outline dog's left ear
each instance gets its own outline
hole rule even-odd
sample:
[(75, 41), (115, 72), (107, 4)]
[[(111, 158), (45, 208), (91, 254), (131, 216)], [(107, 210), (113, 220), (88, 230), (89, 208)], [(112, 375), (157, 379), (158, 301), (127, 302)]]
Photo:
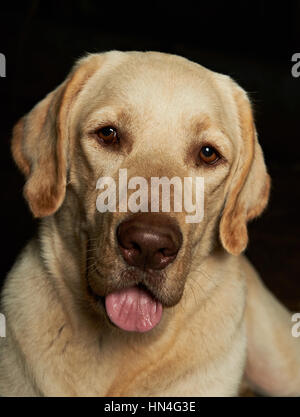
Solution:
[(246, 247), (248, 242), (247, 223), (250, 220), (260, 215), (266, 206), (268, 201), (270, 188), (270, 178), (267, 172), (261, 148), (258, 141), (250, 102), (244, 90), (231, 80), (234, 100), (237, 111), (242, 145), (241, 152), (236, 171), (231, 183), (220, 223), (220, 239), (224, 248), (230, 253), (234, 255), (239, 255)]
[(14, 127), (12, 142), (12, 153), (15, 161), (27, 179), (24, 188), (24, 195), (34, 216), (42, 217), (51, 215), (60, 207), (64, 199), (66, 190), (67, 160), (69, 136), (68, 127), (68, 116), (72, 105), (78, 93), (88, 79), (100, 65), (102, 58), (94, 54), (84, 58), (77, 63), (65, 81), (35, 106), (30, 113), (22, 118)]

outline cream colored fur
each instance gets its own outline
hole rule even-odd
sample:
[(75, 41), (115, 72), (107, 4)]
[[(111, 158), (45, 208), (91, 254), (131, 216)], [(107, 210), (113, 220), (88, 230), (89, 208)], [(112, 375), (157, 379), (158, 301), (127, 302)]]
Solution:
[[(263, 285), (254, 269), (242, 254), (248, 242), (246, 222), (260, 214), (268, 201), (269, 179), (256, 135), (250, 103), (245, 92), (228, 77), (210, 71), (181, 57), (158, 53), (113, 52), (90, 55), (78, 62), (64, 83), (51, 93), (15, 126), (12, 147), (14, 158), (26, 177), (25, 196), (34, 215), (41, 218), (38, 236), (26, 246), (6, 279), (2, 294), (0, 311), (6, 315), (8, 337), (0, 339), (0, 396), (237, 396), (243, 379), (266, 395), (300, 395), (300, 340), (291, 336), (291, 316)], [(205, 180), (205, 219), (197, 225), (185, 224), (183, 213), (171, 213), (182, 229), (183, 245), (174, 263), (167, 267), (167, 277), (161, 295), (172, 307), (165, 307), (161, 323), (147, 334), (127, 333), (110, 325), (105, 315), (87, 291), (87, 282), (97, 294), (104, 295), (116, 286), (119, 271), (125, 265), (115, 246), (115, 227), (129, 214), (123, 213), (100, 214), (96, 210), (96, 181), (101, 176), (117, 177), (118, 169), (128, 167), (128, 176), (203, 176)], [(100, 125), (115, 125), (121, 133), (121, 148), (114, 151), (100, 147), (92, 133)], [(223, 157), (222, 163), (212, 167), (196, 164), (202, 142), (217, 147)], [(91, 266), (96, 265), (101, 274), (97, 274)]]

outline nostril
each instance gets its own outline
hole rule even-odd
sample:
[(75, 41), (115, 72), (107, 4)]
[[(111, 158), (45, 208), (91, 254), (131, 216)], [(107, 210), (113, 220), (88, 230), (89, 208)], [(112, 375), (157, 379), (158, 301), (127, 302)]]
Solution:
[(165, 257), (171, 257), (176, 256), (179, 250), (179, 247), (171, 246), (170, 244), (170, 247), (166, 247), (166, 248), (159, 249), (159, 252)]
[(137, 245), (139, 244), (133, 241), (130, 241), (126, 247), (125, 248), (125, 249), (129, 249), (134, 250), (140, 252), (141, 252), (141, 249), (139, 245)]

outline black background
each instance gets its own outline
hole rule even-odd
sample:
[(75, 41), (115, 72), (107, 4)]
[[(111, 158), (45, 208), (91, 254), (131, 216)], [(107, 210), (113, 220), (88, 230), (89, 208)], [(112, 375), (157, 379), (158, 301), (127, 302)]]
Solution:
[(18, 253), (37, 228), (22, 197), (23, 178), (18, 172), (10, 156), (10, 133), (15, 122), (64, 79), (75, 60), (87, 52), (100, 52), (112, 49), (127, 50), (155, 50), (182, 55), (214, 70), (230, 75), (248, 91), (254, 104), (257, 128), (269, 171), (273, 180), (270, 204), (264, 215), (250, 225), (250, 242), (247, 253), (268, 286), (290, 309), (300, 310), (300, 227), (299, 176), (300, 128), (299, 124), (300, 90), (300, 78), (293, 78), (291, 72), (292, 65), (291, 58), (294, 53), (300, 53), (300, 1), (269, 2), (265, 1), (184, 1), (180, 2), (156, 1), (137, 2), (133, 1), (38, 1), (2, 1), (0, 8), (0, 52), (6, 55), (7, 78), (0, 78), (1, 116), (0, 130), (1, 184), (1, 231), (0, 284), (12, 265)]

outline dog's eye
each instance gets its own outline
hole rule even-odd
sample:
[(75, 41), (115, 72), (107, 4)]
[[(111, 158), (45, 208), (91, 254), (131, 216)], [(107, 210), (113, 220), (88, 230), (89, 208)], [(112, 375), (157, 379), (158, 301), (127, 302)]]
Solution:
[(98, 139), (102, 144), (110, 145), (118, 142), (118, 136), (117, 132), (115, 128), (111, 126), (106, 126), (108, 127), (103, 127), (96, 132)]
[(220, 156), (216, 150), (211, 146), (206, 145), (202, 147), (199, 154), (201, 160), (207, 164), (211, 165), (217, 162), (220, 158)]

